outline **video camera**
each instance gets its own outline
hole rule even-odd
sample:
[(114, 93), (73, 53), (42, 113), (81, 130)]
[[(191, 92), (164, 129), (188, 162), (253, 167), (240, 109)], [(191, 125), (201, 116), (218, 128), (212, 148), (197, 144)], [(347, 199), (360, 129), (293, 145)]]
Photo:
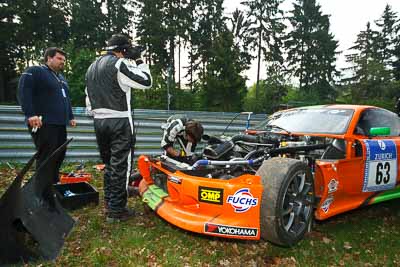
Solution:
[(134, 47), (129, 47), (123, 51), (124, 57), (128, 59), (132, 59), (135, 60), (141, 57), (141, 53), (147, 49), (143, 46), (132, 46)]

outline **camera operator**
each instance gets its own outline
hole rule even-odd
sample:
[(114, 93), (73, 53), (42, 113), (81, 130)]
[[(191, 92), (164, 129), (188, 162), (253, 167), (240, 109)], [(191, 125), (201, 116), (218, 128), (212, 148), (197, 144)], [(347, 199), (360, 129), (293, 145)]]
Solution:
[(134, 216), (135, 212), (127, 207), (127, 187), (131, 169), (132, 156), (136, 138), (131, 110), (131, 88), (138, 89), (147, 89), (151, 87), (152, 80), (148, 65), (143, 63), (141, 56), (143, 49), (139, 47), (133, 47), (129, 39), (124, 34), (114, 34), (107, 42), (106, 53), (95, 60), (88, 69), (86, 75), (86, 104), (89, 111), (94, 117), (94, 125), (97, 142), (102, 160), (105, 165), (104, 180), (104, 194), (107, 222), (117, 222), (126, 220)]

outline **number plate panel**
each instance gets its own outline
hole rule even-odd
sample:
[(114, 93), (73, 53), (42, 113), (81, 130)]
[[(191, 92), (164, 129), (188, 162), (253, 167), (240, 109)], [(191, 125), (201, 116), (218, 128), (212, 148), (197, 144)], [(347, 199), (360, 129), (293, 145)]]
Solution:
[(363, 192), (370, 192), (386, 190), (394, 188), (396, 184), (397, 176), (397, 154), (396, 145), (393, 140), (364, 140), (366, 147), (366, 157), (364, 178), (363, 187)]

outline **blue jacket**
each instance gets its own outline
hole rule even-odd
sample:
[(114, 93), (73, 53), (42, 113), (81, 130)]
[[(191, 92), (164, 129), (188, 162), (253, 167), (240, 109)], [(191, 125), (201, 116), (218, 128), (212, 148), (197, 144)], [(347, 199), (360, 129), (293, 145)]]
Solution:
[(20, 78), (18, 88), (18, 96), (21, 107), (25, 115), (26, 119), (35, 115), (42, 116), (42, 121), (44, 124), (61, 125), (68, 125), (69, 121), (73, 119), (72, 109), (69, 94), (68, 84), (63, 76), (52, 71), (48, 66), (44, 65), (45, 66), (36, 66), (30, 67), (23, 72)]

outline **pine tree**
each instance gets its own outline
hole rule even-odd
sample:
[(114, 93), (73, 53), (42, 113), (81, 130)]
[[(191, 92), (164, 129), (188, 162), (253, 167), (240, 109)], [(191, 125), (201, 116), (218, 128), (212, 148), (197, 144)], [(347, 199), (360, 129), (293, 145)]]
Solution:
[(8, 85), (12, 79), (16, 76), (16, 62), (20, 55), (18, 49), (18, 43), (16, 39), (16, 33), (19, 26), (15, 20), (17, 16), (17, 8), (14, 0), (5, 0), (0, 9), (0, 28), (2, 29), (0, 32), (0, 39), (3, 40), (0, 44), (0, 101), (9, 101), (15, 99), (15, 89), (11, 91)]
[(396, 81), (400, 81), (400, 24), (398, 24), (396, 28), (397, 35), (394, 41), (394, 45), (393, 54), (394, 57), (392, 65), (393, 69), (393, 76)]
[(356, 51), (353, 53), (346, 55), (346, 61), (352, 65), (348, 70), (352, 71), (352, 75), (348, 78), (344, 80), (350, 88), (353, 103), (363, 99), (381, 97), (384, 93), (385, 86), (390, 79), (390, 73), (386, 69), (381, 56), (379, 46), (379, 32), (372, 30), (369, 22), (368, 22), (365, 30), (360, 32), (357, 36), (357, 39), (354, 46), (349, 49)]
[(166, 27), (163, 23), (159, 23), (164, 19), (163, 9), (165, 0), (137, 0), (135, 6), (137, 10), (135, 25), (139, 44), (144, 45), (147, 49), (146, 60), (152, 67), (153, 72), (155, 76), (160, 76), (167, 71), (169, 60), (168, 51), (166, 45), (168, 41), (168, 37), (166, 33)]
[(282, 22), (283, 12), (279, 9), (279, 5), (284, 1), (280, 0), (248, 0), (241, 3), (249, 8), (247, 15), (249, 18), (252, 26), (249, 27), (249, 31), (251, 36), (248, 40), (249, 47), (257, 51), (257, 70), (256, 93), (257, 98), (260, 76), (260, 72), (262, 57), (263, 54), (265, 60), (273, 64), (279, 63), (283, 63), (283, 60), (281, 50), (281, 35), (285, 28)]
[(202, 82), (203, 87), (205, 86), (207, 67), (208, 63), (212, 60), (213, 53), (212, 51), (213, 43), (221, 32), (225, 30), (225, 18), (223, 15), (223, 0), (199, 0), (197, 4), (195, 12), (196, 12), (195, 18), (198, 18), (194, 22), (196, 26), (195, 31), (197, 33), (192, 36), (192, 43), (194, 54), (193, 56), (199, 60), (194, 63), (194, 69), (199, 71), (197, 74)]
[(71, 22), (70, 20), (71, 35), (74, 49), (86, 48), (95, 50), (99, 50), (105, 46), (105, 42), (110, 36), (107, 35), (104, 26), (106, 22), (106, 17), (103, 13), (101, 9), (102, 3), (95, 0), (70, 0), (71, 10)]
[(400, 19), (397, 19), (395, 24), (394, 27), (394, 34), (395, 36), (393, 40), (393, 47), (392, 54), (393, 52), (392, 66), (392, 70), (393, 76), (396, 81), (400, 81)]
[(208, 108), (206, 110), (221, 111), (240, 111), (242, 106), (242, 99), (245, 94), (245, 79), (239, 74), (243, 69), (239, 63), (240, 59), (240, 54), (233, 42), (233, 36), (231, 32), (227, 30), (225, 30), (216, 37), (213, 43), (213, 49), (211, 49), (210, 60), (207, 65), (207, 72), (204, 91), (203, 92), (203, 106)]
[[(40, 1), (16, 0), (5, 0), (0, 5), (0, 22), (1, 30), (0, 36), (3, 41), (0, 45), (0, 101), (3, 99), (15, 100), (15, 86), (6, 90), (10, 81), (15, 78), (16, 72), (20, 72), (28, 66), (42, 61), (44, 49), (50, 46), (59, 46), (64, 43), (68, 39), (70, 34), (67, 21), (69, 13), (68, 4), (68, 0), (44, 0)], [(15, 71), (16, 67), (19, 70)]]
[(127, 8), (133, 5), (133, 0), (101, 0), (104, 1), (105, 10), (105, 14), (106, 18), (104, 27), (106, 32), (107, 36), (111, 36), (112, 34), (119, 33), (123, 33), (128, 34), (132, 33), (132, 28), (133, 16), (134, 12)]
[(250, 66), (252, 58), (253, 58), (248, 47), (248, 43), (251, 36), (249, 29), (251, 25), (251, 21), (247, 18), (245, 13), (237, 8), (233, 13), (231, 18), (229, 18), (230, 24), (230, 30), (234, 37), (234, 44), (236, 48), (240, 51), (240, 63), (243, 67), (243, 69), (248, 69)]
[(294, 4), (294, 10), (292, 10), (289, 20), (293, 29), (288, 35), (285, 45), (288, 50), (288, 55), (287, 62), (289, 71), (296, 77), (299, 78), (299, 83), (300, 91), (308, 95), (316, 96), (321, 99), (331, 99), (335, 97), (335, 92), (331, 84), (334, 82), (334, 77), (337, 73), (335, 64), (336, 60), (336, 51), (338, 44), (334, 37), (330, 32), (330, 28), (329, 15), (322, 15), (321, 6), (314, 0), (297, 0)]
[(395, 45), (395, 40), (396, 36), (395, 25), (398, 19), (396, 13), (392, 11), (391, 7), (390, 5), (386, 5), (385, 9), (380, 19), (375, 22), (378, 27), (379, 33), (376, 38), (379, 60), (384, 64), (386, 68), (391, 69), (393, 64), (393, 57)]
[(16, 35), (17, 42), (21, 53), (22, 54), (26, 65), (30, 65), (34, 61), (39, 61), (42, 59), (44, 48), (51, 46), (59, 46), (64, 43), (68, 39), (70, 34), (67, 19), (69, 13), (68, 6), (68, 1), (64, 0), (48, 0), (38, 1), (16, 0), (12, 2), (16, 9), (16, 15), (18, 18), (18, 25)]

